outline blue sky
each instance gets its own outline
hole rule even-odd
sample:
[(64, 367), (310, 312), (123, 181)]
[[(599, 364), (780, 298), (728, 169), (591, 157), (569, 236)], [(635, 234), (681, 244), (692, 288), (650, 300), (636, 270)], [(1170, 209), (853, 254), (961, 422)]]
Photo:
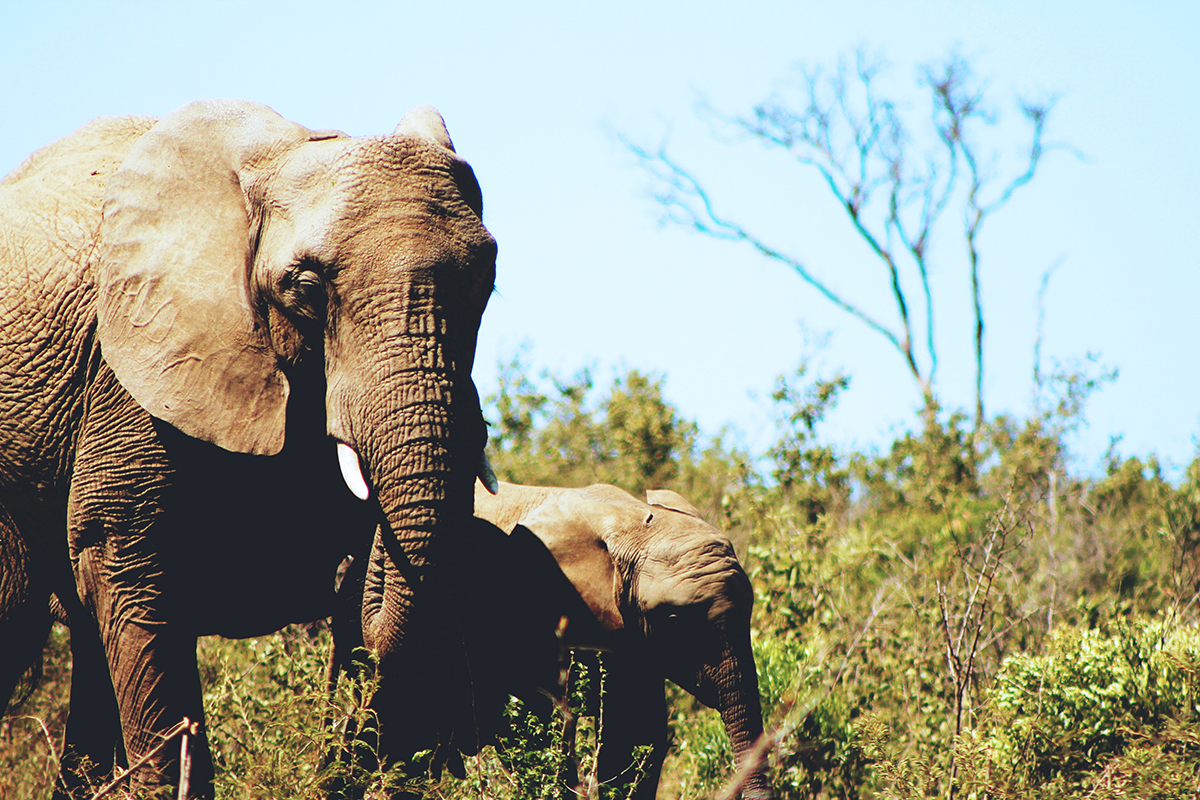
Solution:
[[(879, 269), (853, 238), (815, 176), (749, 143), (720, 141), (695, 111), (700, 102), (731, 116), (784, 89), (798, 63), (830, 65), (860, 45), (887, 56), (897, 92), (912, 98), (916, 69), (956, 49), (989, 81), (998, 110), (1011, 112), (1016, 95), (1058, 96), (1048, 135), (1078, 150), (1051, 153), (1033, 182), (990, 222), (981, 243), (987, 328), (985, 401), (990, 412), (1029, 412), (1038, 291), (1043, 272), (1057, 263), (1045, 296), (1042, 358), (1080, 359), (1090, 352), (1121, 375), (1091, 399), (1086, 426), (1071, 441), (1081, 467), (1093, 469), (1115, 435), (1123, 455), (1157, 453), (1176, 471), (1195, 456), (1200, 415), (1200, 155), (1194, 143), (1200, 124), (1200, 2), (1002, 2), (707, 3), (537, 3), (79, 2), (0, 0), (0, 171), (7, 172), (37, 148), (99, 114), (162, 114), (201, 96), (260, 100), (303, 125), (362, 134), (387, 133), (410, 106), (431, 102), (443, 112), (459, 152), (473, 164), (485, 192), (485, 221), (500, 243), (498, 287), (482, 329), (475, 374), (483, 394), (495, 388), (497, 364), (528, 342), (530, 362), (566, 373), (596, 363), (601, 378), (629, 366), (666, 375), (666, 396), (710, 434), (729, 424), (749, 447), (765, 447), (772, 433), (768, 396), (775, 377), (808, 357), (817, 373), (849, 373), (852, 384), (824, 431), (846, 446), (882, 445), (912, 422), (920, 397), (887, 343), (832, 308), (788, 271), (739, 246), (660, 225), (647, 178), (613, 133), (653, 146), (666, 141), (677, 158), (706, 180), (722, 209), (872, 305)], [(968, 408), (972, 402), (969, 343), (958, 257), (948, 250), (934, 270), (950, 297), (942, 315), (940, 390), (947, 406)]]

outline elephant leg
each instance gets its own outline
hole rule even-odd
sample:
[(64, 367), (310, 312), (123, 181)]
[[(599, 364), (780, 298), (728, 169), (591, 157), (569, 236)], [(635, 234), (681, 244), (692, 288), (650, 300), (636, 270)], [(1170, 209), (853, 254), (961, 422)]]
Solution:
[(75, 597), (74, 586), (67, 582), (58, 595), (69, 600), (64, 604), (54, 596), (47, 597), (50, 585), (35, 579), (32, 560), (10, 517), (0, 508), (0, 630), (0, 640), (7, 644), (0, 656), (0, 693), (8, 701), (17, 682), (39, 658), (52, 622), (57, 617), (66, 624), (75, 619), (71, 634), (72, 663), (71, 698), (56, 797), (69, 797), (72, 791), (93, 786), (111, 771), (116, 738), (119, 728), (107, 665), (98, 637)]
[[(110, 372), (103, 367), (89, 390), (88, 411), (80, 431), (67, 508), (67, 534), (81, 616), (90, 616), (104, 654), (121, 725), (125, 753), (131, 766), (146, 755), (149, 761), (136, 769), (131, 782), (154, 794), (179, 781), (179, 742), (157, 749), (164, 736), (185, 717), (194, 722), (203, 721), (201, 690), (196, 662), (195, 635), (182, 619), (186, 601), (179, 577), (172, 569), (186, 569), (171, 559), (169, 546), (177, 534), (167, 499), (173, 496), (174, 470), (150, 417), (121, 389)], [(192, 745), (191, 796), (211, 797), (212, 764), (203, 727)], [(89, 711), (79, 734), (85, 741), (100, 712)]]
[(72, 662), (70, 706), (60, 767), (60, 780), (55, 799), (90, 796), (91, 790), (113, 771), (114, 763), (121, 760), (120, 721), (104, 649), (93, 620), (83, 609), (73, 590), (60, 593), (61, 611), (70, 627)]
[[(365, 554), (355, 554), (347, 566), (337, 590), (337, 598), (331, 622), (332, 642), (327, 669), (327, 698), (330, 704), (323, 721), (323, 728), (330, 736), (328, 749), (322, 759), (321, 771), (330, 776), (323, 781), (322, 788), (329, 800), (342, 800), (354, 795), (345, 776), (353, 771), (352, 756), (355, 750), (354, 742), (359, 733), (353, 714), (344, 719), (340, 736), (334, 736), (336, 723), (333, 710), (338, 680), (344, 675), (350, 681), (361, 679), (365, 666), (359, 659), (363, 645), (361, 614), (362, 596), (368, 558)], [(356, 690), (355, 701), (361, 703), (363, 699)], [(334, 764), (339, 764), (339, 769), (333, 769)]]
[[(625, 789), (637, 781), (636, 788), (630, 797), (636, 800), (651, 800), (655, 797), (662, 767), (669, 744), (668, 716), (662, 675), (654, 670), (647, 671), (646, 663), (654, 663), (648, 658), (640, 658), (635, 654), (615, 652), (604, 654), (601, 659), (603, 687), (599, 717), (599, 748), (597, 756), (597, 778), (600, 783)], [(649, 754), (638, 758), (634, 749), (640, 746), (651, 747)]]
[[(0, 505), (0, 642), (4, 643), (0, 651), (0, 712), (5, 712), (18, 685), (31, 668), (36, 668), (52, 622), (48, 604), (49, 588), (35, 575), (35, 566), (25, 543), (9, 515)], [(30, 692), (34, 687), (30, 684), (27, 688)]]
[[(104, 688), (115, 701), (127, 761), (131, 765), (158, 748), (166, 734), (185, 718), (200, 723), (198, 735), (191, 740), (190, 797), (207, 798), (212, 797), (213, 768), (203, 721), (202, 693), (196, 661), (196, 637), (137, 615), (116, 615), (109, 604), (98, 607), (97, 621), (110, 683)], [(175, 739), (157, 751), (144, 765), (136, 769), (132, 778), (133, 786), (143, 789), (148, 796), (175, 796), (170, 788), (179, 784), (179, 743)], [(85, 747), (104, 747), (107, 698), (89, 706), (78, 733)], [(81, 571), (86, 573), (91, 567), (86, 556), (81, 561)], [(99, 678), (93, 679), (90, 689), (99, 691)]]

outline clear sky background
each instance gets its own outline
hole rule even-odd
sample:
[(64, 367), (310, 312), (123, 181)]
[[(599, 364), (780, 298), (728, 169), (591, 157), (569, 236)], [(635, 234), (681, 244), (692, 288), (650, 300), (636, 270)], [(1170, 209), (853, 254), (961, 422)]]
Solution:
[[(819, 374), (848, 373), (852, 384), (823, 431), (846, 446), (881, 446), (913, 422), (920, 397), (887, 342), (833, 309), (789, 271), (741, 247), (661, 225), (648, 178), (613, 132), (652, 147), (666, 140), (676, 158), (706, 180), (722, 209), (884, 314), (878, 271), (815, 176), (749, 143), (720, 141), (696, 112), (698, 102), (732, 116), (785, 89), (798, 64), (828, 65), (862, 45), (893, 62), (892, 85), (917, 105), (916, 69), (957, 49), (989, 83), (999, 111), (1012, 115), (1016, 95), (1059, 97), (1047, 134), (1082, 153), (1051, 152), (1034, 181), (989, 223), (980, 244), (987, 333), (985, 402), (989, 412), (1029, 413), (1041, 275), (1057, 263), (1044, 298), (1043, 359), (1080, 359), (1090, 352), (1121, 374), (1087, 406), (1088, 425), (1071, 440), (1078, 466), (1094, 471), (1114, 435), (1123, 455), (1158, 453), (1175, 475), (1196, 453), (1200, 422), (1200, 73), (1200, 2), (789, 2), (419, 3), (401, 2), (76, 2), (0, 0), (0, 173), (92, 117), (108, 114), (163, 114), (197, 97), (238, 97), (263, 102), (302, 125), (363, 135), (389, 132), (410, 106), (431, 102), (443, 113), (459, 153), (472, 163), (484, 189), (486, 224), (499, 241), (498, 290), (485, 314), (475, 372), (482, 395), (495, 390), (497, 366), (526, 343), (531, 364), (567, 373), (593, 363), (602, 382), (629, 366), (666, 375), (666, 397), (710, 434), (728, 424), (747, 447), (764, 448), (773, 436), (769, 395), (775, 377), (808, 357)], [(940, 390), (947, 406), (969, 409), (973, 403), (966, 286), (958, 254), (948, 249), (934, 263), (935, 279), (950, 294), (941, 318)]]

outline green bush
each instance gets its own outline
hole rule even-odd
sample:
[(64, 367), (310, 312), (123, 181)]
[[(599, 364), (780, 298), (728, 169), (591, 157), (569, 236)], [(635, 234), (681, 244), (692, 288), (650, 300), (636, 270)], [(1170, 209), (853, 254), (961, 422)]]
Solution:
[(326, 629), (313, 639), (297, 628), (290, 628), (277, 635), (244, 640), (202, 639), (198, 647), (210, 744), (217, 776), (217, 793), (221, 798), (258, 798), (264, 795), (296, 798), (320, 796), (318, 766), (331, 742), (321, 724), (329, 708), (324, 696), (327, 653), (331, 641)]
[(662, 380), (633, 370), (613, 380), (606, 396), (597, 399), (591, 371), (584, 369), (569, 379), (545, 373), (538, 384), (528, 378), (528, 369), (517, 357), (500, 370), (500, 392), (486, 399), (485, 412), (490, 422), (490, 455), (499, 478), (532, 485), (579, 486), (595, 483), (612, 483), (637, 494), (677, 483), (681, 462), (689, 460), (696, 451), (697, 427), (684, 419), (662, 398)]
[[(1200, 787), (1200, 629), (1169, 619), (1117, 621), (1107, 630), (1060, 627), (1039, 655), (1016, 654), (1005, 661), (990, 696), (994, 712), (988, 740), (998, 772), (1012, 797), (1027, 792), (1047, 797), (1082, 796), (1101, 789), (1112, 790), (1114, 782), (1148, 781), (1139, 791), (1154, 787), (1153, 793), (1128, 796), (1195, 797)], [(1188, 788), (1185, 794), (1175, 793), (1171, 786)]]

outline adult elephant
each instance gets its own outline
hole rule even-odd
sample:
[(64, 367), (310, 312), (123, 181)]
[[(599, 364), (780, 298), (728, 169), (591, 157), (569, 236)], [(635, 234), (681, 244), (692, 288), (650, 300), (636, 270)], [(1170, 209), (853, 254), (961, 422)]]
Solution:
[[(627, 783), (634, 774), (634, 748), (643, 744), (653, 748), (633, 798), (652, 800), (669, 743), (663, 678), (668, 678), (720, 713), (739, 763), (744, 765), (763, 729), (755, 663), (749, 638), (753, 590), (728, 538), (701, 518), (696, 509), (676, 492), (651, 490), (645, 503), (615, 487), (547, 488), (500, 483), (494, 496), (479, 483), (475, 490), (476, 523), (455, 570), (458, 615), (468, 649), (474, 707), (474, 727), (459, 724), (454, 740), (468, 755), (503, 734), (502, 712), (509, 693), (548, 713), (547, 697), (561, 696), (560, 666), (563, 647), (604, 651), (605, 680), (597, 778), (613, 786)], [(343, 658), (356, 643), (353, 614), (335, 618), (335, 659)], [(758, 800), (772, 797), (764, 763), (745, 780), (742, 797)], [(352, 582), (346, 594), (352, 599), (358, 590)]]
[[(70, 622), (74, 666), (64, 765), (91, 764), (90, 780), (112, 768), (115, 753), (134, 761), (182, 718), (203, 719), (195, 656), (197, 635), (252, 636), (331, 613), (333, 573), (346, 552), (373, 552), (369, 602), (361, 611), (366, 639), (389, 669), (412, 654), (411, 636), (439, 589), (438, 565), (472, 512), (472, 488), (486, 436), (471, 372), (478, 326), (494, 282), (495, 242), (481, 223), (482, 197), (470, 167), (456, 155), (440, 115), (426, 106), (409, 113), (391, 136), (360, 138), (305, 129), (263, 106), (241, 101), (202, 101), (161, 118), (102, 118), (36, 153), (0, 184), (0, 697), (7, 701), (22, 672), (37, 658), (49, 627), (48, 597), (57, 595)], [(151, 789), (178, 781), (176, 759), (162, 754), (137, 772), (136, 781)], [(194, 795), (211, 795), (212, 766), (203, 732), (190, 776)]]

